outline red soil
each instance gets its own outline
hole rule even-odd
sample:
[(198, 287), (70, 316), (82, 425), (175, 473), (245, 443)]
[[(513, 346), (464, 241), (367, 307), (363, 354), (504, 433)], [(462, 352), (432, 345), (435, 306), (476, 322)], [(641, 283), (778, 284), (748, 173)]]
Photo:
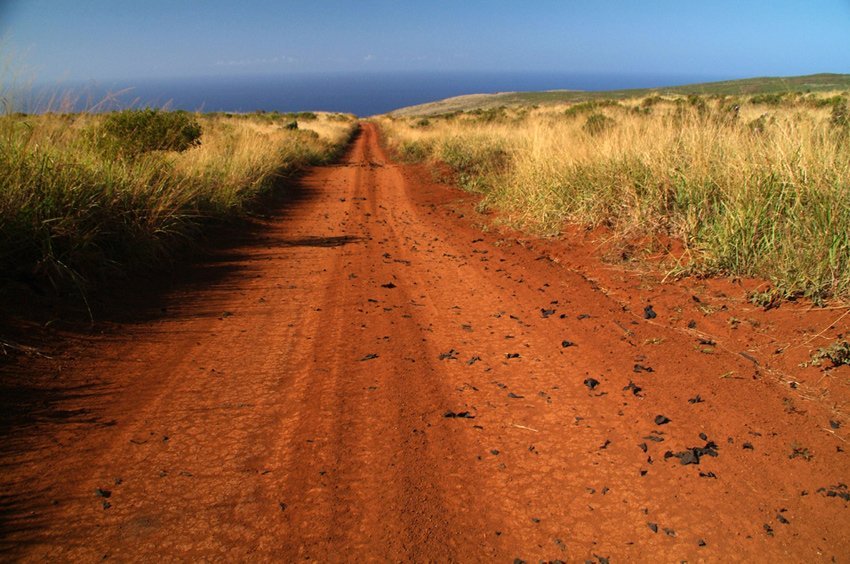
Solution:
[[(816, 309), (793, 303), (766, 312), (745, 302), (745, 285), (707, 279), (660, 283), (659, 276), (601, 262), (590, 238), (579, 231), (559, 240), (528, 239), (503, 231), (482, 233), (473, 197), (434, 182), (423, 167), (392, 164), (386, 157), (373, 126), (366, 125), (343, 164), (314, 169), (298, 182), (293, 202), (192, 269), (169, 293), (165, 310), (102, 326), (103, 334), (73, 338), (55, 358), (22, 357), (0, 368), (4, 389), (0, 489), (0, 555), (22, 560), (302, 560), (480, 560), (825, 561), (850, 555), (850, 510), (838, 484), (850, 482), (847, 406), (849, 368), (799, 367), (814, 351), (848, 330), (847, 309)], [(695, 465), (664, 452), (679, 453), (715, 442)], [(649, 304), (658, 317), (644, 319)]]

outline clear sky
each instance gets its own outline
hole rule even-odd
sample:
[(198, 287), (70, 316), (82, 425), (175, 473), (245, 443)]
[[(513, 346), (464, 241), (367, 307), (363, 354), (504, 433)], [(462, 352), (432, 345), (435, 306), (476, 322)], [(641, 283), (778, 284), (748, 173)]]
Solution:
[(619, 0), (226, 0), (0, 0), (0, 47), (6, 56), (2, 59), (40, 81), (102, 80), (352, 71), (542, 71), (626, 74), (673, 74), (736, 77), (834, 72), (850, 73), (850, 0)]

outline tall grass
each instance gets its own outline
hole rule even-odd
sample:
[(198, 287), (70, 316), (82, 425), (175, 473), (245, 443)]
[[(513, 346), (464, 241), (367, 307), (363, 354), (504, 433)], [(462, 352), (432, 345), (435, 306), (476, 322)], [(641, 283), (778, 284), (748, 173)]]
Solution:
[(192, 239), (209, 219), (240, 215), (281, 177), (307, 165), (329, 161), (343, 148), (355, 127), (352, 116), (317, 115), (293, 129), (290, 118), (271, 119), (258, 115), (194, 115), (202, 130), (199, 144), (189, 144), (181, 151), (150, 151), (130, 156), (107, 150), (95, 141), (107, 116), (92, 114), (46, 114), (33, 116), (5, 115), (0, 120), (0, 277), (23, 277), (57, 285), (94, 279), (101, 274), (158, 264), (182, 243)]
[(482, 206), (499, 208), (507, 220), (520, 227), (544, 233), (556, 233), (565, 222), (608, 226), (622, 238), (636, 240), (657, 232), (681, 239), (688, 255), (687, 271), (703, 274), (723, 273), (767, 277), (784, 296), (805, 295), (817, 300), (830, 296), (850, 297), (850, 148), (844, 96), (790, 95), (777, 100), (688, 97), (625, 100), (616, 105), (599, 103), (506, 111), (499, 121), (483, 121), (471, 114), (430, 119), (425, 127), (414, 120), (383, 118), (382, 125), (394, 146), (404, 153), (447, 162), (458, 170), (463, 186), (483, 193)]

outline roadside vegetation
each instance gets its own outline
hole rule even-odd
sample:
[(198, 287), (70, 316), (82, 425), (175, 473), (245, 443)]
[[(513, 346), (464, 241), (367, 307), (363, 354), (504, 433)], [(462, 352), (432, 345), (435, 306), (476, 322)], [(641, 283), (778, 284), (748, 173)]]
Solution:
[(153, 110), (131, 110), (114, 113), (48, 114), (34, 115), (10, 114), (0, 117), (0, 274), (0, 283), (15, 279), (43, 288), (85, 284), (101, 276), (157, 265), (197, 237), (206, 223), (242, 215), (281, 178), (303, 167), (333, 160), (344, 147), (355, 128), (354, 116), (335, 114), (199, 114)]
[(483, 194), (480, 208), (500, 210), (500, 218), (517, 227), (545, 234), (556, 234), (567, 222), (604, 229), (613, 237), (630, 244), (640, 242), (648, 249), (669, 236), (681, 241), (685, 252), (670, 259), (674, 273), (721, 274), (764, 277), (772, 282), (771, 299), (807, 296), (818, 302), (829, 297), (850, 298), (850, 118), (846, 91), (806, 93), (775, 92), (741, 96), (707, 95), (648, 95), (634, 98), (594, 99), (571, 104), (501, 106), (417, 117), (385, 116), (380, 121), (391, 146), (402, 160), (447, 163), (454, 171), (456, 180), (463, 188)]

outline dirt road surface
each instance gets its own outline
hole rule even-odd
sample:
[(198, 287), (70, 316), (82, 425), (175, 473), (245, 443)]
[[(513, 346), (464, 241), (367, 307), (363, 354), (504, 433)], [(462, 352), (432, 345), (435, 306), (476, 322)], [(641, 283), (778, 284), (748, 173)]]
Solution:
[(814, 349), (847, 330), (841, 309), (813, 312), (792, 303), (767, 312), (747, 305), (729, 282), (658, 283), (655, 277), (598, 261), (578, 234), (575, 243), (526, 239), (502, 230), (482, 232), (472, 197), (434, 180), (423, 167), (394, 164), (380, 145), (377, 128), (367, 123), (341, 164), (314, 169), (297, 182), (290, 202), (198, 264), (168, 293), (166, 304), (90, 336), (77, 336), (54, 358), (25, 357), (3, 367), (4, 438), (0, 458), (0, 555), (9, 560), (93, 561), (97, 560), (458, 561), (848, 561), (850, 545), (846, 403), (849, 368), (798, 367)]

